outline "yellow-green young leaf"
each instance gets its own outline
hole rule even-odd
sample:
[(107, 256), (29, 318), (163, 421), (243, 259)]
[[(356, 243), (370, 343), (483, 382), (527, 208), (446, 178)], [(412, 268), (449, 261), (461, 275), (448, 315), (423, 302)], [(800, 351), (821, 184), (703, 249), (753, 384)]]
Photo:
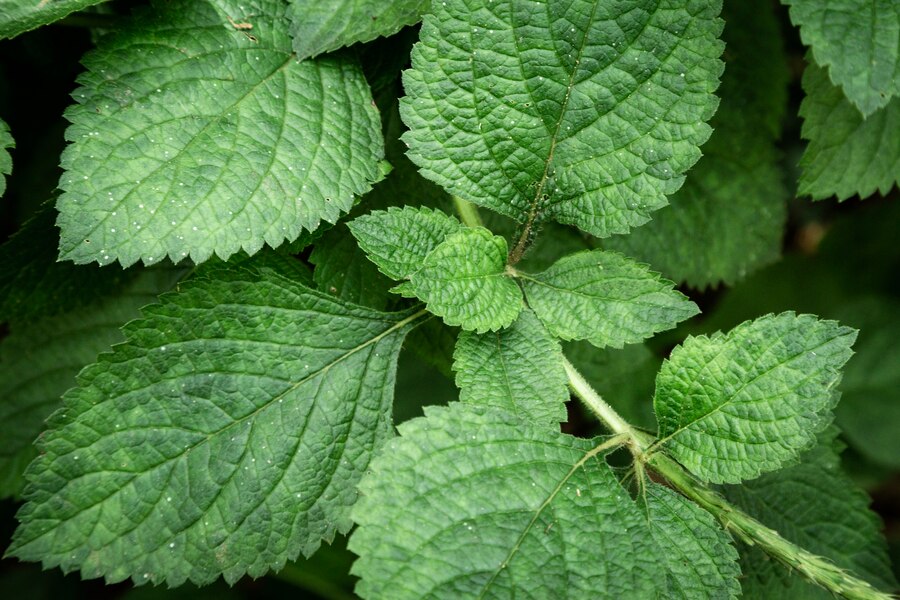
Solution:
[(365, 599), (552, 598), (664, 598), (666, 578), (645, 518), (604, 461), (603, 439), (587, 440), (560, 433), (545, 425), (536, 425), (500, 409), (453, 404), (446, 408), (426, 407), (425, 416), (400, 425), (400, 437), (388, 443), (360, 484), (360, 499), (352, 513), (358, 525), (348, 547), (360, 556), (351, 571), (362, 578), (355, 591)]
[(422, 267), (423, 262), (430, 252), (442, 242), (447, 236), (460, 230), (463, 226), (458, 220), (442, 212), (425, 207), (413, 207), (407, 206), (402, 208), (394, 207), (369, 213), (355, 219), (348, 224), (351, 232), (370, 260), (376, 264), (381, 272), (396, 280), (406, 279)]
[(14, 37), (20, 34), (57, 21), (72, 13), (103, 2), (106, 0), (51, 0), (45, 1), (37, 0), (0, 0), (0, 40)]
[(448, 236), (427, 255), (420, 269), (413, 274), (406, 290), (411, 289), (417, 297), (426, 302), (428, 310), (441, 317), (447, 324), (478, 332), (494, 331), (508, 326), (515, 320), (522, 308), (522, 293), (518, 286), (506, 272), (507, 242), (501, 237), (492, 235), (488, 230), (480, 228), (465, 228)]
[(4, 195), (6, 188), (6, 177), (12, 173), (12, 159), (10, 155), (9, 150), (15, 147), (15, 143), (8, 126), (1, 118), (0, 121), (0, 196)]
[(668, 571), (668, 592), (665, 598), (681, 598), (685, 600), (720, 598), (737, 599), (741, 593), (739, 579), (741, 572), (738, 562), (738, 555), (730, 537), (710, 513), (666, 487), (653, 483), (647, 483), (642, 498), (652, 536), (661, 550), (660, 554)]
[(221, 574), (231, 583), (245, 574), (258, 577), (300, 554), (311, 554), (321, 542), (350, 529), (349, 508), (356, 501), (356, 485), (376, 450), (391, 434), (391, 412), (396, 361), (404, 335), (422, 313), (383, 313), (352, 305), (307, 288), (268, 269), (256, 270), (223, 266), (207, 277), (194, 278), (124, 328), (127, 341), (79, 374), (79, 385), (68, 393), (39, 443), (40, 455), (28, 470), (24, 504), (10, 551), (11, 555), (114, 582), (130, 578), (137, 583), (209, 583)]
[(839, 398), (836, 387), (840, 379), (840, 370), (850, 357), (856, 331), (832, 321), (819, 320), (814, 316), (788, 312), (745, 322), (726, 334), (690, 337), (672, 352), (658, 374), (654, 402), (659, 428), (659, 448), (667, 451), (701, 479), (717, 483), (736, 483), (782, 467), (815, 442), (816, 436), (833, 418), (831, 410)]
[(377, 110), (358, 64), (346, 55), (299, 62), (292, 53), (285, 5), (279, 0), (261, 0), (252, 7), (236, 0), (157, 0), (152, 7), (129, 19), (130, 26), (104, 38), (84, 59), (87, 71), (79, 77), (74, 104), (67, 112), (69, 145), (62, 157), (60, 212), (60, 257), (78, 262), (154, 263), (166, 257), (204, 261), (214, 253), (224, 259), (242, 249), (252, 255), (265, 244), (275, 247), (317, 227), (324, 221), (334, 223), (382, 174), (383, 141)]
[[(826, 557), (885, 592), (897, 589), (897, 581), (891, 573), (890, 561), (880, 519), (869, 507), (870, 497), (840, 469), (840, 459), (834, 448), (834, 437), (838, 432), (834, 428), (820, 436), (820, 444), (801, 458), (801, 463), (736, 486), (725, 486), (724, 493), (730, 501), (792, 542), (814, 553)], [(797, 574), (792, 573), (758, 549), (741, 545), (741, 561), (745, 575), (742, 581), (743, 597), (753, 600), (828, 600), (834, 597), (830, 593), (810, 583)]]
[(530, 310), (525, 309), (511, 326), (501, 331), (479, 334), (463, 330), (458, 339), (454, 354), (453, 369), (456, 373), (456, 384), (460, 391), (459, 401), (470, 404), (500, 407), (526, 420), (553, 425), (565, 421), (568, 416), (564, 403), (570, 399), (560, 346)]
[(27, 465), (38, 453), (32, 444), (43, 430), (46, 418), (60, 406), (63, 393), (76, 384), (75, 376), (82, 368), (92, 363), (100, 352), (123, 340), (119, 327), (139, 316), (139, 308), (155, 302), (158, 294), (169, 290), (183, 273), (183, 269), (154, 269), (140, 272), (127, 286), (119, 285), (119, 289), (107, 288), (107, 297), (87, 306), (81, 306), (28, 324), (17, 322), (11, 325), (11, 334), (0, 342), (0, 433), (0, 498), (20, 494), (24, 483), (22, 476)]
[(412, 68), (403, 74), (407, 96), (401, 100), (401, 114), (411, 131), (403, 137), (410, 145), (409, 155), (425, 175), (452, 193), (523, 222), (552, 218), (601, 237), (624, 232), (649, 220), (651, 212), (666, 204), (666, 196), (679, 189), (685, 173), (700, 157), (699, 147), (712, 131), (706, 123), (717, 108), (714, 94), (721, 71), (720, 0), (638, 0), (626, 4), (579, 0), (564, 2), (525, 0), (497, 0), (487, 3), (462, 0), (432, 2), (432, 12), (424, 17), (420, 41), (412, 52)]
[(799, 26), (801, 39), (811, 50), (816, 62), (829, 70), (830, 80), (843, 89), (844, 94), (865, 118), (889, 103), (893, 97), (900, 95), (900, 4), (894, 0), (783, 0), (790, 8), (790, 17), (794, 24)]
[(363, 42), (395, 33), (404, 26), (419, 22), (422, 13), (430, 5), (430, 0), (393, 0), (389, 2), (382, 0), (291, 0), (288, 12), (292, 22), (293, 47), (299, 59), (303, 59), (359, 42)]
[(562, 258), (544, 272), (532, 275), (520, 273), (528, 303), (552, 334), (565, 340), (586, 340), (598, 347), (621, 347), (625, 344), (638, 342), (658, 332), (674, 327), (677, 323), (698, 313), (696, 305), (674, 289), (673, 284), (642, 265), (615, 252), (585, 251)]
[(649, 223), (628, 235), (611, 237), (603, 245), (649, 264), (667, 277), (700, 289), (723, 282), (732, 284), (750, 272), (776, 259), (780, 253), (786, 216), (787, 191), (776, 145), (787, 100), (788, 71), (781, 42), (780, 23), (775, 17), (772, 4), (766, 0), (737, 0), (726, 2), (723, 8), (726, 67), (718, 93), (722, 99), (719, 109), (710, 122), (715, 132), (702, 148), (703, 157), (688, 173), (683, 187), (670, 198), (671, 205), (660, 210)]
[(801, 134), (810, 141), (799, 163), (802, 170), (799, 182), (799, 193), (822, 199), (835, 196), (841, 201), (856, 195), (864, 198), (878, 192), (885, 196), (900, 180), (900, 104), (900, 97), (895, 97), (883, 107), (864, 118), (839, 89), (829, 81), (825, 70), (811, 62), (803, 74), (803, 85), (806, 95), (800, 106), (800, 114), (804, 120)]

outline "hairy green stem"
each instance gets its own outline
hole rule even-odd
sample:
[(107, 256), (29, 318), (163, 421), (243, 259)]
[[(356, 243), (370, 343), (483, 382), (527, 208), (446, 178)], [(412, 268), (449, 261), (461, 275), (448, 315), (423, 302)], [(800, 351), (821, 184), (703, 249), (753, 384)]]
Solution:
[(853, 576), (822, 557), (815, 555), (785, 539), (776, 532), (730, 504), (725, 499), (702, 483), (696, 480), (677, 462), (659, 451), (648, 456), (645, 451), (656, 441), (652, 437), (632, 427), (598, 394), (568, 360), (564, 358), (564, 365), (568, 378), (569, 387), (610, 430), (629, 437), (628, 445), (640, 467), (645, 463), (665, 479), (670, 485), (714, 515), (730, 533), (749, 545), (756, 545), (789, 568), (795, 570), (811, 581), (837, 595), (852, 600), (890, 600), (893, 596), (878, 591), (866, 582)]
[(889, 600), (892, 596), (877, 590), (866, 582), (851, 575), (828, 560), (812, 553), (783, 538), (779, 534), (730, 504), (725, 499), (689, 475), (681, 465), (662, 453), (656, 453), (649, 459), (649, 466), (683, 494), (706, 509), (718, 518), (724, 528), (749, 545), (756, 545), (789, 568), (795, 570), (808, 579), (833, 593), (852, 600)]
[(470, 202), (456, 196), (453, 196), (452, 200), (455, 208), (460, 217), (461, 221), (468, 227), (484, 227), (483, 222), (476, 206)]

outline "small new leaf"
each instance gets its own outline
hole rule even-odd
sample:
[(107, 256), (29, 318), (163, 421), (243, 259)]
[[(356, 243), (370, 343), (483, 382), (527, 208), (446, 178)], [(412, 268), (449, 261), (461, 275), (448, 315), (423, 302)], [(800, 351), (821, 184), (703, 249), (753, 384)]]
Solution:
[(61, 257), (78, 263), (119, 261), (126, 266), (142, 259), (147, 265), (164, 259), (204, 261), (214, 254), (226, 258), (242, 249), (252, 255), (265, 244), (275, 247), (319, 226), (322, 221), (333, 223), (382, 175), (379, 164), (384, 152), (379, 116), (360, 68), (348, 55), (298, 62), (292, 50), (284, 4), (278, 0), (260, 0), (251, 8), (236, 0), (157, 0), (152, 9), (131, 18), (129, 26), (105, 38), (83, 61), (87, 69), (73, 95), (77, 103), (67, 111), (69, 145), (62, 157), (61, 196), (58, 201)]
[(728, 333), (688, 338), (664, 363), (657, 377), (654, 407), (659, 425), (659, 447), (664, 448), (701, 479), (717, 483), (736, 483), (782, 467), (815, 442), (816, 436), (833, 418), (831, 411), (838, 399), (836, 387), (840, 379), (840, 370), (851, 355), (856, 332), (833, 321), (819, 320), (811, 315), (798, 315), (788, 312), (743, 323)]
[(666, 204), (666, 196), (680, 188), (686, 170), (700, 158), (699, 147), (712, 132), (707, 123), (718, 103), (713, 94), (722, 70), (719, 13), (720, 0), (702, 0), (688, 4), (674, 0), (638, 6), (582, 0), (568, 2), (497, 0), (475, 11), (466, 0), (432, 2), (432, 12), (424, 17), (420, 41), (412, 52), (412, 68), (403, 74), (407, 96), (401, 99), (401, 115), (411, 130), (404, 137), (410, 146), (409, 157), (421, 167), (422, 174), (460, 197), (523, 222), (535, 222), (550, 217), (601, 237), (625, 232), (648, 221), (650, 213)]
[(650, 598), (664, 596), (665, 577), (644, 517), (604, 460), (604, 440), (587, 440), (561, 434), (498, 409), (455, 404), (445, 408), (426, 407), (425, 416), (400, 425), (400, 437), (390, 442), (360, 484), (361, 497), (352, 514), (358, 525), (348, 547), (360, 556), (351, 571), (362, 578), (355, 591), (366, 599), (547, 598)]
[(464, 228), (450, 235), (425, 258), (421, 268), (411, 276), (410, 285), (416, 296), (425, 301), (429, 311), (443, 318), (446, 323), (480, 333), (497, 330), (509, 326), (519, 314), (522, 308), (522, 291), (506, 272), (507, 242), (501, 237), (492, 235), (488, 230), (480, 228)]
[(831, 81), (841, 88), (861, 118), (866, 118), (889, 103), (895, 97), (900, 96), (900, 3), (893, 0), (784, 0), (790, 7), (791, 20), (799, 27), (802, 40), (811, 50), (816, 62), (828, 69)]
[(294, 50), (300, 60), (337, 49), (358, 42), (369, 41), (378, 37), (391, 35), (407, 25), (412, 25), (420, 20), (422, 12), (428, 7), (430, 0), (394, 0), (387, 2), (379, 0), (291, 0), (288, 11), (290, 19)]
[(695, 304), (673, 289), (673, 284), (652, 272), (645, 266), (614, 252), (598, 251), (586, 251), (564, 257), (544, 272), (533, 275), (520, 273), (528, 303), (551, 333), (565, 340), (586, 340), (600, 348), (610, 346), (619, 348), (628, 343), (640, 342), (658, 332), (674, 327), (678, 322), (696, 315), (699, 311)]
[(799, 163), (802, 170), (799, 182), (799, 192), (821, 200), (835, 195), (840, 201), (856, 195), (864, 198), (878, 192), (885, 196), (900, 180), (900, 136), (896, 132), (900, 131), (900, 97), (895, 97), (883, 107), (864, 118), (839, 89), (830, 82), (824, 69), (811, 62), (804, 72), (803, 85), (806, 95), (801, 104), (800, 113), (804, 120), (801, 134), (810, 141)]
[(145, 317), (124, 327), (127, 341), (83, 371), (39, 442), (40, 455), (29, 469), (20, 522), (9, 553), (68, 571), (79, 569), (85, 578), (104, 576), (110, 583), (130, 578), (137, 583), (209, 583), (221, 575), (231, 583), (245, 574), (258, 577), (302, 553), (310, 555), (323, 540), (350, 529), (349, 509), (356, 499), (356, 485), (378, 447), (390, 437), (395, 368), (403, 337), (421, 313), (383, 313), (344, 303), (270, 271), (223, 267), (213, 271), (214, 278), (198, 277), (143, 311)]
[(402, 208), (392, 207), (384, 211), (375, 211), (357, 218), (348, 223), (351, 232), (370, 260), (376, 264), (381, 272), (396, 280), (408, 279), (415, 272), (422, 267), (423, 262), (430, 252), (442, 242), (447, 236), (460, 230), (463, 226), (458, 220), (442, 212), (425, 207), (420, 208), (407, 206)]
[(564, 403), (570, 399), (560, 346), (530, 310), (525, 309), (511, 326), (501, 331), (482, 334), (464, 330), (459, 336), (454, 353), (453, 369), (456, 373), (456, 384), (460, 389), (460, 402), (502, 408), (526, 420), (553, 425), (566, 420), (567, 414)]
[(642, 498), (652, 535), (658, 546), (668, 571), (668, 592), (665, 598), (682, 598), (686, 600), (705, 598), (739, 598), (741, 591), (739, 580), (741, 573), (738, 561), (738, 554), (729, 536), (710, 513), (666, 487), (653, 483), (647, 483)]
[(6, 187), (6, 177), (12, 173), (12, 158), (9, 152), (10, 149), (15, 148), (15, 143), (8, 126), (1, 118), (0, 121), (0, 198), (5, 193)]

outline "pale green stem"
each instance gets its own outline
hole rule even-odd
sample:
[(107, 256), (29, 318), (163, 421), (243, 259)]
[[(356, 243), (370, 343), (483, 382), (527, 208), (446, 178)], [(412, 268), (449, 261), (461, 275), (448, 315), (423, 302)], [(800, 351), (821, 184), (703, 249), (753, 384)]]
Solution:
[(637, 462), (642, 464), (647, 460), (650, 467), (665, 478), (672, 486), (716, 516), (725, 529), (749, 545), (756, 545), (791, 569), (795, 570), (811, 581), (835, 594), (851, 600), (890, 600), (893, 596), (878, 591), (866, 582), (851, 575), (824, 558), (811, 553), (783, 538), (779, 534), (730, 504), (718, 494), (693, 478), (676, 462), (659, 451), (648, 457), (645, 451), (654, 441), (652, 437), (632, 427), (598, 394), (568, 360), (563, 357), (563, 362), (568, 378), (569, 387), (599, 418), (614, 433), (626, 435), (630, 438), (628, 445)]
[(474, 204), (456, 196), (453, 196), (454, 207), (459, 215), (462, 222), (469, 227), (483, 227), (483, 222), (478, 211), (478, 208)]

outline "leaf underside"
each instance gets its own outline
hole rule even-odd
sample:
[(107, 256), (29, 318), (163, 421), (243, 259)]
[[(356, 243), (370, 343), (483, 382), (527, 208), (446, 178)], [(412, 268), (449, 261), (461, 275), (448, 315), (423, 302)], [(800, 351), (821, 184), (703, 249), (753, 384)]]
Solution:
[(895, 97), (887, 104), (864, 119), (860, 113), (830, 81), (824, 69), (811, 62), (804, 71), (803, 86), (806, 95), (800, 106), (800, 114), (804, 120), (801, 134), (809, 143), (800, 161), (799, 193), (822, 199), (835, 196), (841, 201), (856, 195), (865, 198), (877, 192), (885, 196), (900, 180), (900, 105), (900, 97)]
[(840, 369), (849, 358), (856, 331), (833, 322), (788, 312), (777, 315), (769, 315), (741, 324), (727, 334), (691, 337), (673, 351), (658, 374), (654, 402), (659, 428), (660, 444), (699, 478), (716, 483), (735, 483), (781, 467), (815, 442), (815, 435), (832, 420), (831, 410), (838, 400), (836, 387), (840, 379)]
[(391, 35), (407, 25), (412, 25), (420, 20), (422, 12), (428, 7), (430, 0), (395, 0), (388, 2), (380, 0), (291, 0), (288, 15), (291, 19), (291, 29), (294, 50), (300, 60), (337, 49), (358, 42), (366, 42), (381, 36)]
[[(273, 247), (317, 228), (322, 221), (333, 223), (379, 178), (383, 147), (379, 117), (360, 68), (348, 55), (298, 62), (292, 53), (284, 5), (276, 0), (260, 0), (252, 12), (236, 0), (161, 2), (130, 19), (128, 28), (106, 37), (83, 59), (87, 71), (79, 77), (74, 104), (65, 114), (72, 124), (65, 135), (71, 143), (63, 154), (62, 196), (58, 199), (61, 257), (80, 263), (118, 261), (127, 266), (141, 259), (147, 265), (168, 257), (175, 261), (188, 257), (198, 263), (215, 254), (224, 259), (242, 249), (252, 255), (266, 243)], [(251, 25), (253, 30), (239, 29), (234, 23)]]
[(208, 583), (222, 575), (231, 583), (245, 574), (258, 577), (302, 553), (309, 555), (325, 540), (350, 528), (348, 509), (356, 501), (356, 484), (377, 448), (390, 436), (395, 364), (404, 335), (417, 316), (406, 313), (382, 313), (344, 303), (306, 288), (267, 269), (258, 271), (224, 266), (213, 271), (213, 278), (199, 277), (143, 311), (145, 317), (124, 327), (127, 340), (80, 374), (78, 386), (65, 395), (63, 408), (52, 417), (39, 445), (40, 455), (27, 472), (28, 487), (10, 553), (18, 557), (113, 582), (130, 578), (136, 583)]
[(74, 12), (102, 3), (107, 0), (59, 0), (47, 1), (25, 0), (0, 0), (0, 40), (12, 38), (20, 34), (57, 21)]
[(485, 5), (464, 0), (434, 1), (431, 14), (425, 15), (420, 40), (412, 52), (412, 69), (404, 72), (405, 97), (401, 99), (401, 115), (411, 130), (403, 137), (410, 146), (409, 156), (427, 177), (458, 196), (522, 222), (552, 218), (601, 237), (624, 232), (643, 223), (681, 186), (684, 172), (700, 158), (699, 146), (711, 135), (707, 122), (718, 104), (713, 94), (722, 70), (719, 1), (637, 0), (623, 5), (581, 0), (566, 3), (499, 0)]

